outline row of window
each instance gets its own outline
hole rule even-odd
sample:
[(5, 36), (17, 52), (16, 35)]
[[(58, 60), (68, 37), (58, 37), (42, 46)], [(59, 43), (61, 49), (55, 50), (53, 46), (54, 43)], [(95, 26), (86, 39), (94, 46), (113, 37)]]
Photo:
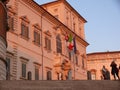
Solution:
[[(23, 21), (22, 20), (21, 27), (21, 35), (23, 38), (28, 40), (29, 38), (29, 26), (27, 22)], [(34, 44), (35, 44), (39, 46), (40, 46), (40, 41), (41, 43), (40, 39), (41, 41), (40, 37), (40, 33), (41, 33), (40, 29), (39, 29), (35, 27), (34, 28), (34, 33), (33, 31), (34, 35), (34, 42), (33, 40)], [(61, 40), (59, 36), (59, 34), (56, 38), (56, 44), (57, 46), (56, 47), (57, 53), (62, 53), (62, 45)], [(51, 41), (49, 37), (45, 37), (45, 47), (47, 50), (51, 50)], [(11, 31), (14, 31), (14, 18), (13, 17), (9, 17), (9, 27)]]
[[(21, 24), (21, 36), (25, 39), (29, 39), (29, 24), (28, 26), (29, 22), (25, 22), (28, 20), (23, 20), (27, 18), (25, 17), (23, 17)], [(41, 38), (41, 35), (40, 37), (41, 33), (41, 32), (39, 28), (39, 25), (34, 25), (34, 33), (33, 31), (34, 37), (34, 41), (33, 41), (35, 45), (40, 46), (41, 40), (40, 42)], [(59, 34), (58, 36), (57, 34), (56, 39), (56, 52), (58, 53), (62, 53), (62, 42)], [(51, 49), (51, 43), (52, 45), (50, 37), (47, 37), (46, 35), (45, 40), (45, 48), (50, 51)], [(9, 24), (10, 30), (13, 30), (14, 32), (14, 18), (13, 17), (9, 17)], [(78, 55), (77, 57), (76, 55), (75, 60), (76, 65), (78, 65)], [(70, 61), (71, 59), (71, 52), (68, 52), (68, 55)], [(84, 68), (84, 62), (82, 58), (82, 65)]]
[[(28, 79), (28, 80), (32, 80), (32, 73), (29, 70), (28, 73), (27, 73), (26, 66), (28, 65), (25, 63), (22, 62), (21, 66), (23, 67), (21, 68), (22, 75), (21, 75), (23, 79)], [(37, 68), (35, 67), (35, 80), (39, 80), (39, 68)], [(26, 74), (27, 74), (27, 75)]]
[[(27, 72), (27, 63), (23, 62), (21, 64), (21, 79), (33, 80), (32, 79), (32, 72), (30, 71)], [(10, 80), (11, 74), (11, 63), (12, 63), (10, 58), (6, 58), (7, 64), (7, 80)], [(35, 78), (35, 80), (40, 80), (40, 76), (39, 78), (40, 75), (39, 74), (40, 70), (41, 69), (35, 66), (34, 72)], [(46, 73), (46, 80), (52, 80), (52, 74), (51, 70), (47, 70)]]

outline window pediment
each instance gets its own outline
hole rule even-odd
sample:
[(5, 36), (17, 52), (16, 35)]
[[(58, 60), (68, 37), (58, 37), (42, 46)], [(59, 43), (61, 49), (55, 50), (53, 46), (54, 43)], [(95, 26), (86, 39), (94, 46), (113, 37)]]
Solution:
[(44, 32), (45, 34), (51, 37), (52, 35), (50, 31), (48, 30)]
[(33, 62), (35, 66), (39, 68), (41, 65), (41, 64), (37, 62)]
[(40, 30), (40, 27), (38, 23), (37, 23), (32, 26)]
[(30, 60), (26, 58), (21, 56), (20, 58), (22, 62), (26, 63)]
[(19, 18), (28, 23), (30, 23), (29, 18), (28, 20), (27, 16), (22, 16)]
[(11, 7), (13, 6), (8, 6), (7, 8), (10, 13), (15, 14), (16, 14), (13, 8)]

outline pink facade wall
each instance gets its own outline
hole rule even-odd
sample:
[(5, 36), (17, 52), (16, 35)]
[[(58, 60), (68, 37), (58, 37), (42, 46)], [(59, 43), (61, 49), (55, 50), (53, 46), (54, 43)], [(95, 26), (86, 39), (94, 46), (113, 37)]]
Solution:
[[(52, 72), (52, 80), (57, 80), (57, 72), (55, 67), (54, 66), (56, 65), (56, 61), (61, 61), (57, 63), (59, 63), (64, 60), (68, 60), (69, 61), (68, 57), (64, 54), (67, 52), (65, 42), (64, 36), (62, 31), (67, 30), (64, 28), (64, 24), (60, 30), (60, 34), (59, 32), (62, 42), (62, 54), (59, 56), (56, 52), (56, 37), (58, 34), (58, 33), (54, 27), (57, 26), (59, 21), (56, 20), (45, 11), (45, 13), (42, 13), (42, 11), (41, 7), (38, 8), (34, 2), (30, 0), (30, 2), (22, 0), (10, 0), (10, 1), (7, 6), (11, 6), (15, 14), (14, 15), (15, 20), (14, 23), (14, 31), (9, 31), (7, 34), (8, 47), (7, 50), (8, 52), (12, 53), (11, 69), (11, 79), (14, 80), (22, 80), (23, 78), (21, 77), (22, 71), (21, 73), (22, 69), (21, 65), (24, 61), (26, 64), (26, 70), (27, 72), (31, 71), (32, 73), (32, 80), (35, 80), (35, 70), (36, 62), (39, 69), (39, 80), (46, 80), (47, 78), (46, 72), (49, 70)], [(79, 65), (75, 65), (75, 67), (73, 62), (70, 63), (70, 64), (72, 71), (72, 78), (73, 78), (77, 80), (83, 80), (87, 79), (86, 66), (86, 46), (78, 39), (76, 42), (78, 47), (76, 48), (79, 50), (80, 54), (78, 55), (79, 61)], [(29, 22), (28, 27), (29, 25), (29, 39), (27, 40), (21, 37), (21, 24), (22, 20), (21, 17), (22, 17), (25, 16)], [(35, 45), (33, 42), (34, 38), (33, 33), (34, 33), (34, 29), (33, 25), (37, 24), (36, 23), (39, 25), (40, 29), (41, 42), (40, 46)], [(51, 38), (51, 50), (46, 50), (45, 45), (45, 37), (49, 37), (50, 40)], [(81, 60), (84, 55), (84, 60), (85, 66), (83, 70), (82, 65), (82, 64)], [(47, 31), (48, 31), (50, 35), (50, 36), (44, 33)], [(59, 7), (61, 8), (60, 11), (65, 8), (63, 8)], [(26, 60), (25, 62), (23, 59), (24, 57)], [(76, 70), (74, 71), (74, 66)], [(75, 72), (75, 78), (74, 78), (74, 74)], [(28, 77), (24, 78), (24, 79), (28, 79), (26, 78)], [(29, 3), (31, 2), (32, 4)], [(43, 68), (42, 66), (43, 64)]]

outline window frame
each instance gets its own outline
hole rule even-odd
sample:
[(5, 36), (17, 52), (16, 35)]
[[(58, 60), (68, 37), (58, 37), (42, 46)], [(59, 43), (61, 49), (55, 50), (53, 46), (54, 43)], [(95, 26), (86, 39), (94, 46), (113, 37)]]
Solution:
[[(21, 60), (21, 76), (20, 79), (26, 80), (27, 79), (27, 65), (29, 61), (30, 60), (24, 57), (20, 57), (20, 60)], [(23, 72), (24, 68), (23, 68), (23, 65), (25, 65), (25, 71)], [(24, 74), (26, 75), (24, 76)], [(24, 72), (25, 72), (25, 73)]]
[[(7, 68), (7, 74), (6, 78), (7, 80), (11, 80), (12, 78), (12, 70), (13, 64), (14, 54), (11, 52), (7, 51), (6, 56), (6, 62), (8, 57), (9, 61), (10, 59), (9, 64), (9, 68), (8, 66)], [(8, 65), (8, 63), (7, 61), (7, 67)]]
[[(22, 78), (26, 78), (27, 77), (26, 73), (27, 75), (26, 69), (27, 65), (26, 67), (26, 63), (24, 63), (22, 62), (21, 68), (22, 66), (21, 71), (21, 74)], [(24, 64), (25, 66), (24, 68), (23, 66)], [(24, 70), (25, 68), (25, 72)]]
[[(36, 62), (33, 62), (34, 65), (34, 74), (35, 76), (34, 76), (35, 80), (39, 80), (40, 79), (40, 76), (39, 76), (40, 75), (40, 66), (42, 65)], [(36, 70), (38, 70), (38, 72), (36, 73)], [(38, 75), (37, 75), (38, 74)]]
[(30, 26), (29, 28), (30, 22), (27, 17), (28, 16), (23, 16), (19, 18), (21, 19), (21, 21), (20, 25), (21, 29), (21, 34), (20, 34), (23, 39), (28, 40), (29, 40), (29, 32)]
[(58, 36), (57, 34), (56, 39), (56, 51), (57, 53), (61, 53), (62, 55), (62, 41), (59, 34)]
[[(36, 68), (35, 66), (35, 80), (39, 80), (40, 76), (39, 78), (39, 68)], [(37, 69), (37, 73), (36, 71)]]
[(23, 22), (21, 22), (21, 36), (25, 39), (29, 39), (29, 29), (28, 24), (27, 24)]
[(51, 39), (46, 36), (45, 37), (45, 48), (50, 51), (51, 51)]
[(40, 46), (40, 41), (41, 43), (40, 37), (41, 35), (39, 34), (41, 33), (35, 30), (34, 31), (34, 41), (33, 41), (35, 45), (36, 45)]

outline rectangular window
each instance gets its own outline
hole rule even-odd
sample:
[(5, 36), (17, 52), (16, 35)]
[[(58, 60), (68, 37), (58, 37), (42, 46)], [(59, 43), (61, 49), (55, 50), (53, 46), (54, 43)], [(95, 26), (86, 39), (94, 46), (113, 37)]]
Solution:
[(38, 32), (34, 31), (34, 40), (35, 44), (41, 45), (40, 44), (40, 34)]
[(62, 43), (61, 39), (59, 35), (57, 35), (56, 40), (56, 47), (57, 53), (62, 53)]
[(26, 64), (24, 63), (22, 63), (22, 77), (25, 78), (26, 78)]
[(35, 68), (35, 80), (39, 80), (39, 68)]
[(21, 23), (21, 35), (26, 38), (28, 38), (29, 30), (28, 26), (24, 25), (26, 24)]
[(46, 37), (45, 38), (45, 47), (47, 50), (51, 50), (51, 40)]

